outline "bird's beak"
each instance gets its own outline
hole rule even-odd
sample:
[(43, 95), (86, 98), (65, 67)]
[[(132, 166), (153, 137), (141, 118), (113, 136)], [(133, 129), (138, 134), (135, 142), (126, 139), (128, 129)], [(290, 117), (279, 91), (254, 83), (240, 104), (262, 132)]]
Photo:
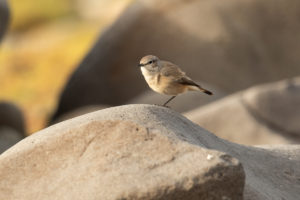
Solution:
[(145, 66), (142, 64), (138, 64), (138, 68), (139, 67)]

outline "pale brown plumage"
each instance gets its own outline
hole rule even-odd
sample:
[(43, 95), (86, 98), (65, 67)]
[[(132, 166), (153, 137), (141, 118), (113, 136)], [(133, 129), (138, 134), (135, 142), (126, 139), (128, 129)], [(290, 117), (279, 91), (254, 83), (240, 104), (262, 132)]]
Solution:
[(156, 56), (149, 55), (142, 58), (139, 65), (141, 69), (143, 75), (150, 88), (159, 93), (174, 96), (164, 104), (165, 106), (168, 102), (176, 97), (176, 95), (183, 93), (187, 91), (200, 91), (210, 95), (213, 93), (203, 88), (186, 75), (178, 66), (170, 62), (166, 61), (159, 60)]

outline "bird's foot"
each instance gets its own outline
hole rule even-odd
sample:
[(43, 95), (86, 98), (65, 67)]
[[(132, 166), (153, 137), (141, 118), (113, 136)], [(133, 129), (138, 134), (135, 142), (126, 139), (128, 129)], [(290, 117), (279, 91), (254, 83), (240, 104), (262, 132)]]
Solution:
[(172, 107), (165, 105), (161, 105), (163, 107), (171, 109), (170, 108)]
[(153, 104), (153, 105), (167, 108), (172, 108), (169, 106), (165, 105)]

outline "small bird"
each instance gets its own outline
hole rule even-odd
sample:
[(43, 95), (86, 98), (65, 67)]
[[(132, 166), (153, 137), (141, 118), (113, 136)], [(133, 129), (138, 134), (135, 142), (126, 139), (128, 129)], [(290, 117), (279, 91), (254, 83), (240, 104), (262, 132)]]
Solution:
[(183, 93), (187, 91), (200, 91), (212, 96), (213, 93), (203, 88), (186, 75), (179, 67), (174, 64), (170, 62), (161, 60), (157, 57), (153, 55), (148, 55), (143, 57), (138, 65), (141, 69), (143, 75), (147, 83), (151, 89), (158, 93), (173, 96), (162, 105), (165, 106), (179, 94)]

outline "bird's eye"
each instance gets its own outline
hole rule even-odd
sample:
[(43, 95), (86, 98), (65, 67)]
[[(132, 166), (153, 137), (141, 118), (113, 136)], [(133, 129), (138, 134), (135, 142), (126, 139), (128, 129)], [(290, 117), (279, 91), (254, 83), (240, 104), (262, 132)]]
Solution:
[(154, 61), (149, 61), (149, 64), (152, 64), (153, 62)]

